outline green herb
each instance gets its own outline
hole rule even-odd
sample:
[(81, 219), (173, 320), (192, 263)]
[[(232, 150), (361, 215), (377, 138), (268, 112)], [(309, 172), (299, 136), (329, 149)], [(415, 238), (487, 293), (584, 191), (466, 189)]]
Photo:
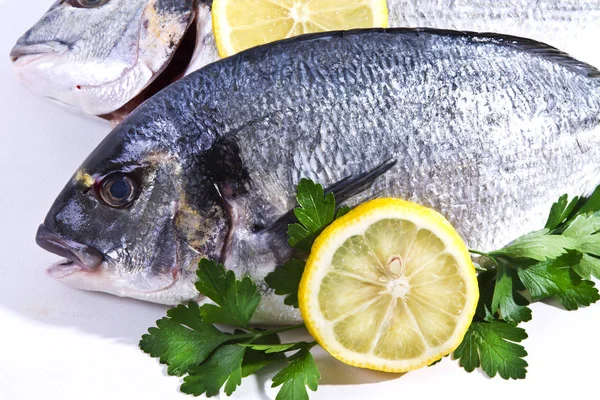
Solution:
[(200, 313), (204, 322), (212, 324), (224, 324), (239, 327), (248, 328), (250, 319), (259, 303), (261, 297), (256, 286), (248, 276), (241, 280), (237, 281), (233, 271), (226, 271), (224, 267), (206, 259), (200, 261), (197, 273), (199, 279), (196, 285), (198, 291), (214, 301), (218, 305), (206, 304), (200, 307)]
[(575, 209), (579, 200), (579, 197), (575, 197), (571, 202), (568, 202), (568, 198), (567, 194), (563, 194), (559, 199), (552, 207), (546, 224), (545, 229), (551, 230), (555, 229), (561, 225), (571, 214)]
[(306, 387), (310, 388), (313, 392), (317, 390), (318, 382), (320, 378), (320, 374), (313, 358), (309, 351), (309, 348), (303, 348), (291, 357), (290, 356), (291, 363), (289, 364), (273, 377), (273, 387), (283, 385), (278, 394), (275, 400), (304, 400), (308, 399), (308, 394)]
[(517, 239), (504, 248), (487, 253), (479, 251), (471, 251), (488, 259), (490, 263), (484, 272), (479, 274), (480, 299), (476, 317), (462, 343), (453, 355), (468, 372), (479, 366), (491, 377), (497, 374), (506, 379), (520, 379), (525, 377), (527, 363), (522, 359), (526, 354), (523, 347), (514, 343), (526, 338), (525, 330), (515, 327), (517, 323), (530, 320), (532, 315), (527, 298), (536, 301), (555, 297), (567, 310), (574, 310), (581, 306), (587, 306), (599, 300), (600, 296), (593, 282), (589, 280), (590, 276), (598, 277), (600, 272), (600, 187), (588, 199), (574, 198), (570, 202), (567, 195), (563, 195), (552, 207), (544, 229), (527, 234)]
[(294, 213), (299, 222), (288, 226), (289, 244), (304, 253), (303, 259), (293, 258), (265, 277), (265, 282), (279, 295), (286, 295), (284, 303), (298, 308), (298, 289), (305, 266), (306, 259), (316, 237), (330, 224), (336, 219), (348, 213), (351, 209), (346, 206), (340, 207), (336, 214), (336, 201), (333, 193), (325, 194), (322, 186), (307, 179), (302, 179), (297, 189), (297, 200), (299, 207), (295, 208)]
[(582, 255), (573, 252), (554, 260), (539, 263), (527, 268), (519, 269), (518, 275), (531, 296), (533, 300), (540, 300), (551, 297), (556, 296), (567, 310), (575, 310), (581, 305), (587, 306), (595, 302), (600, 299), (597, 289), (594, 286), (593, 282), (582, 279), (570, 266), (576, 265), (580, 262)]
[[(157, 327), (149, 328), (149, 333), (143, 336), (139, 346), (142, 350), (154, 357), (158, 357), (161, 363), (169, 365), (167, 370), (170, 375), (185, 376), (181, 389), (182, 392), (195, 395), (205, 394), (209, 397), (217, 395), (223, 386), (226, 394), (230, 396), (241, 383), (242, 378), (256, 372), (266, 366), (276, 362), (288, 363), (299, 374), (305, 373), (309, 376), (315, 376), (309, 364), (297, 364), (295, 356), (311, 348), (315, 343), (298, 342), (286, 344), (280, 343), (277, 333), (300, 328), (305, 325), (278, 328), (266, 331), (251, 329), (248, 325), (261, 297), (257, 287), (249, 278), (236, 279), (232, 271), (226, 271), (223, 266), (208, 260), (202, 260), (199, 265), (196, 288), (217, 304), (206, 304), (200, 307), (191, 301), (187, 306), (180, 305), (168, 311), (166, 317), (157, 321)], [(223, 323), (245, 328), (236, 330), (233, 334), (222, 332), (212, 323)], [(297, 351), (288, 359), (281, 353), (287, 351)], [(289, 377), (296, 389), (298, 385), (296, 377)], [(316, 383), (310, 380), (310, 388), (316, 388)], [(301, 370), (306, 365), (307, 371)]]
[(540, 261), (557, 258), (564, 254), (570, 249), (574, 249), (577, 245), (577, 241), (569, 237), (561, 235), (552, 235), (550, 230), (544, 228), (544, 230), (533, 232), (525, 235), (519, 238), (509, 245), (499, 250), (493, 251), (488, 255), (498, 257), (500, 256), (519, 259), (528, 259)]
[[(257, 372), (263, 368), (274, 363), (284, 361), (286, 358), (283, 353), (267, 353), (263, 351), (258, 351), (250, 349), (247, 349), (242, 363), (242, 377), (246, 377)], [(280, 340), (277, 334), (268, 335), (262, 336), (252, 341), (255, 344), (269, 344), (273, 346), (280, 344)], [(241, 345), (245, 345), (243, 342)]]
[[(141, 349), (168, 366), (169, 375), (185, 376), (180, 391), (197, 396), (205, 394), (209, 397), (217, 395), (222, 388), (228, 396), (240, 385), (242, 379), (273, 363), (284, 363), (283, 369), (273, 378), (273, 387), (281, 386), (277, 399), (308, 399), (307, 389), (316, 390), (320, 375), (309, 350), (317, 343), (298, 342), (281, 344), (277, 333), (302, 327), (302, 325), (265, 331), (255, 330), (250, 327), (250, 321), (261, 299), (257, 286), (247, 277), (238, 280), (233, 271), (228, 271), (220, 264), (204, 259), (198, 264), (196, 289), (215, 303), (199, 306), (192, 302), (187, 305), (180, 305), (167, 312), (167, 317), (157, 321), (157, 327), (149, 328), (149, 333), (143, 336), (140, 345)], [(288, 226), (289, 243), (303, 253), (302, 259), (292, 259), (266, 277), (265, 281), (277, 294), (286, 295), (285, 303), (298, 307), (297, 291), (308, 252), (318, 234), (335, 219), (347, 213), (350, 209), (344, 206), (337, 211), (333, 193), (325, 194), (322, 186), (304, 178), (298, 186), (297, 199), (299, 206), (293, 212), (299, 222)], [(232, 334), (221, 331), (212, 324), (224, 324), (239, 328)], [(288, 358), (284, 353), (292, 353)]]
[(266, 276), (265, 281), (278, 295), (286, 295), (284, 302), (286, 304), (298, 308), (298, 290), (300, 282), (305, 266), (305, 261), (294, 258)]
[(296, 198), (299, 205), (293, 212), (299, 222), (288, 226), (288, 241), (291, 246), (306, 252), (310, 252), (311, 246), (318, 234), (334, 220), (336, 216), (335, 211), (336, 208), (334, 194), (332, 193), (325, 194), (322, 186), (307, 179), (302, 179), (298, 185)]
[(517, 272), (507, 267), (504, 263), (500, 263), (497, 270), (496, 281), (492, 299), (490, 312), (493, 314), (498, 311), (503, 317), (505, 321), (515, 322), (528, 321), (532, 318), (531, 310), (527, 307), (528, 301), (520, 293), (524, 288), (517, 276)]
[(168, 311), (167, 318), (163, 318), (157, 321), (157, 328), (149, 328), (149, 334), (144, 335), (140, 343), (141, 349), (154, 357), (160, 357), (160, 362), (169, 366), (168, 371), (169, 375), (184, 375), (192, 367), (201, 363), (219, 346), (232, 339), (231, 335), (222, 332), (213, 326), (202, 321), (198, 307), (195, 303), (191, 302), (188, 306), (180, 305)]
[(247, 344), (242, 344), (242, 346), (248, 347), (254, 350), (262, 351), (266, 354), (277, 353), (300, 349), (304, 343), (298, 343), (276, 344), (263, 344), (249, 343)]
[(222, 386), (225, 384), (225, 392), (229, 397), (241, 383), (242, 377), (242, 364), (246, 349), (238, 344), (227, 344), (214, 351), (207, 360), (199, 365), (194, 367), (189, 370), (189, 375), (184, 378), (184, 382), (181, 387), (182, 392), (198, 396), (205, 393), (209, 397), (213, 396), (218, 394)]
[[(600, 296), (590, 277), (600, 278), (600, 186), (588, 199), (561, 197), (552, 207), (545, 228), (520, 237), (504, 248), (491, 252), (471, 251), (481, 257), (478, 279), (480, 295), (475, 317), (462, 342), (452, 355), (464, 369), (470, 372), (479, 367), (490, 377), (498, 375), (505, 379), (521, 379), (526, 377), (526, 351), (520, 343), (528, 334), (516, 324), (533, 318), (528, 302), (555, 298), (569, 311), (598, 301)], [(234, 273), (210, 260), (202, 260), (198, 265), (196, 289), (215, 303), (199, 306), (193, 302), (170, 309), (140, 340), (141, 349), (168, 366), (167, 371), (170, 375), (184, 376), (180, 391), (197, 396), (204, 394), (209, 397), (216, 395), (222, 390), (228, 395), (232, 394), (246, 377), (269, 365), (280, 364), (282, 369), (273, 377), (273, 387), (280, 387), (277, 400), (307, 400), (309, 390), (317, 390), (320, 374), (310, 351), (316, 342), (281, 343), (278, 333), (303, 327), (302, 325), (266, 330), (252, 329), (250, 322), (261, 298), (258, 288), (248, 277), (237, 279)], [(285, 295), (284, 303), (298, 307), (298, 288), (309, 252), (315, 239), (329, 224), (349, 211), (349, 207), (342, 207), (336, 212), (335, 195), (325, 193), (321, 185), (304, 178), (298, 186), (297, 196), (298, 206), (293, 212), (298, 222), (288, 226), (289, 244), (298, 251), (298, 255), (267, 276), (265, 282), (280, 295)], [(232, 333), (222, 331), (213, 324), (224, 324), (238, 328)]]
[(460, 364), (466, 371), (471, 372), (480, 366), (488, 376), (493, 377), (498, 373), (503, 379), (525, 379), (527, 362), (523, 359), (527, 354), (523, 346), (519, 345), (513, 342), (520, 342), (527, 337), (525, 330), (509, 323), (498, 321), (487, 322), (481, 321), (471, 324), (462, 342), (454, 352), (454, 358), (458, 359)]

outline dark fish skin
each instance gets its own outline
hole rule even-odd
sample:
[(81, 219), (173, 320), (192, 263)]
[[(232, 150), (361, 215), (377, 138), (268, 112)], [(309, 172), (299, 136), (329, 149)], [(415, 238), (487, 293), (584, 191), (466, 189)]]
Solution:
[[(290, 255), (284, 236), (269, 228), (294, 205), (295, 184), (304, 176), (329, 186), (352, 174), (363, 173), (391, 158), (398, 163), (353, 203), (374, 194), (404, 198), (435, 208), (448, 218), (471, 247), (488, 251), (543, 225), (549, 205), (562, 193), (586, 194), (600, 182), (600, 72), (552, 48), (529, 40), (499, 35), (430, 30), (391, 29), (342, 32), (310, 35), (252, 49), (210, 65), (172, 85), (139, 107), (98, 146), (61, 194), (46, 218), (45, 226), (62, 237), (91, 246), (106, 255), (109, 287), (88, 284), (93, 289), (170, 304), (193, 296), (193, 271), (200, 256), (219, 258), (239, 275), (250, 274), (266, 291), (257, 320), (268, 323), (288, 322), (299, 317), (263, 286), (263, 277)], [(96, 183), (115, 171), (125, 172), (139, 182), (140, 194), (130, 207), (117, 209), (107, 206), (80, 177), (88, 173)], [(76, 286), (86, 288), (87, 278), (78, 278)], [(152, 296), (139, 289), (152, 288)]]

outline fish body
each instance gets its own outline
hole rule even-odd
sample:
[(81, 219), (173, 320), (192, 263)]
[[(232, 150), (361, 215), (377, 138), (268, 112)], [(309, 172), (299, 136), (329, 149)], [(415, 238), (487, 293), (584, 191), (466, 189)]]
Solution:
[(265, 323), (287, 323), (300, 317), (266, 287), (263, 277), (291, 256), (284, 229), (277, 228), (282, 216), (294, 207), (295, 187), (302, 177), (340, 188), (346, 177), (362, 174), (391, 159), (397, 163), (368, 189), (348, 201), (350, 205), (375, 195), (403, 198), (435, 209), (445, 215), (471, 247), (484, 251), (498, 248), (530, 230), (542, 228), (548, 207), (563, 193), (586, 194), (600, 182), (600, 72), (538, 42), (511, 37), (445, 31), (393, 29), (315, 34), (259, 47), (209, 65), (168, 87), (139, 107), (109, 135), (87, 159), (56, 200), (37, 236), (39, 244), (72, 260), (49, 268), (50, 275), (74, 286), (169, 304), (195, 297), (193, 285), (198, 259), (205, 257), (221, 261), (239, 276), (250, 275), (265, 293), (256, 320)]
[(580, 60), (600, 68), (600, 48), (596, 48), (592, 39), (600, 36), (600, 3), (596, 0), (526, 0), (508, 1), (486, 0), (453, 0), (449, 1), (429, 0), (401, 0), (389, 2), (389, 18), (399, 27), (429, 27), (461, 31), (492, 32), (527, 38), (545, 43), (561, 50)]
[[(36, 93), (75, 107), (89, 114), (100, 115), (109, 120), (118, 121), (149, 97), (175, 80), (219, 59), (212, 30), (210, 0), (178, 2), (181, 6), (168, 12), (159, 12), (165, 8), (162, 4), (172, 4), (174, 0), (127, 0), (93, 1), (98, 7), (89, 9), (73, 8), (78, 2), (91, 0), (70, 0), (65, 2), (57, 2), (37, 24), (20, 39), (12, 54), (17, 74), (21, 81)], [(429, 27), (443, 29), (501, 33), (529, 38), (547, 43), (595, 66), (600, 66), (600, 51), (590, 39), (600, 37), (600, 3), (596, 0), (519, 0), (508, 2), (492, 0), (388, 0), (390, 27)], [(146, 21), (153, 21), (154, 29), (148, 30), (147, 36), (152, 40), (136, 40), (135, 36), (121, 34), (126, 23), (132, 33), (139, 28), (144, 32)], [(129, 69), (139, 53), (145, 56), (131, 72), (121, 77), (123, 71)], [(69, 27), (69, 34), (65, 35), (65, 27)], [(68, 46), (53, 46), (60, 42)], [(178, 45), (179, 49), (175, 55), (174, 50)], [(165, 46), (172, 43), (174, 47)]]

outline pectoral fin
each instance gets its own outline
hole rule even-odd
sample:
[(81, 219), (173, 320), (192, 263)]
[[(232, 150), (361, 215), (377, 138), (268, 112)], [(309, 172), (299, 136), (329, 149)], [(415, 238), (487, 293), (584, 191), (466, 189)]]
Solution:
[[(394, 167), (397, 161), (393, 159), (388, 159), (370, 170), (356, 175), (350, 175), (331, 185), (324, 189), (325, 193), (333, 193), (338, 207), (351, 198), (369, 189), (378, 178)], [(292, 209), (274, 222), (268, 229), (271, 231), (286, 234), (289, 225), (296, 222), (296, 218)]]

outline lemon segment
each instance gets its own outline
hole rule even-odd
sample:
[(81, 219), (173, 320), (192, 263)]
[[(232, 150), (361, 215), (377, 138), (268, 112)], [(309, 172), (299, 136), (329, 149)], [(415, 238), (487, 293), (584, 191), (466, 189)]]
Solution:
[(328, 31), (380, 27), (387, 27), (388, 21), (388, 13), (386, 0), (214, 0), (212, 8), (212, 18), (217, 48), (221, 57), (226, 57), (246, 49), (270, 42), (303, 34)]
[(397, 199), (377, 199), (359, 206), (326, 228), (314, 244), (299, 287), (299, 306), (308, 330), (322, 347), (339, 360), (351, 365), (389, 372), (403, 372), (427, 365), (450, 353), (460, 344), (473, 317), (479, 296), (475, 269), (466, 246), (458, 234), (443, 216), (432, 210), (416, 204)]

